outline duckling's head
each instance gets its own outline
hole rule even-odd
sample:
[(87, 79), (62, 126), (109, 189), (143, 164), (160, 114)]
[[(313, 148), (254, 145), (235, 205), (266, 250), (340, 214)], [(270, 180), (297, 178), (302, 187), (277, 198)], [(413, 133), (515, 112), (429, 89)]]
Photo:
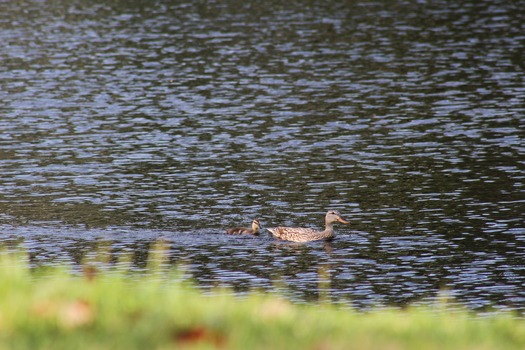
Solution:
[(254, 233), (256, 233), (260, 230), (261, 224), (260, 226), (260, 221), (258, 219), (254, 219), (252, 222), (252, 231), (253, 229)]
[(327, 224), (331, 224), (337, 222), (339, 222), (345, 224), (349, 224), (349, 222), (343, 219), (339, 212), (336, 210), (329, 210), (326, 215), (325, 218), (326, 225)]

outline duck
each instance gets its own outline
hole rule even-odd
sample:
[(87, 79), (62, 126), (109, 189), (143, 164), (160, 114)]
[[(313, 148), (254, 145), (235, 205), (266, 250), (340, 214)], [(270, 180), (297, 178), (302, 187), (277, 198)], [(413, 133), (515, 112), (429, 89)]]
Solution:
[(268, 231), (276, 238), (283, 240), (295, 242), (305, 242), (321, 240), (330, 240), (335, 237), (333, 225), (336, 221), (345, 224), (351, 224), (345, 220), (337, 210), (329, 210), (325, 216), (325, 230), (321, 231), (309, 228), (289, 227), (281, 227), (267, 228)]
[(226, 233), (229, 234), (235, 235), (246, 234), (257, 235), (259, 234), (260, 226), (261, 228), (260, 221), (257, 219), (253, 219), (251, 226), (251, 230), (250, 228), (242, 227), (230, 228), (226, 230)]

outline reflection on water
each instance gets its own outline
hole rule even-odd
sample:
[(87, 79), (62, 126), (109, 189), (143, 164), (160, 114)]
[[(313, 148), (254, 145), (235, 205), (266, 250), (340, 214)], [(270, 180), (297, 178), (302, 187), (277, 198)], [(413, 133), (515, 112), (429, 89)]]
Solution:
[[(427, 299), (446, 287), (473, 308), (502, 307), (523, 310), (525, 167), (524, 125), (525, 99), (523, 8), (513, 3), (490, 1), (414, 3), (402, 1), (294, 3), (278, 4), (227, 1), (219, 4), (119, 2), (106, 4), (90, 1), (26, 2), (0, 3), (2, 51), (0, 102), (0, 215), (2, 244), (27, 249), (34, 264), (79, 263), (107, 246), (109, 264), (127, 255), (135, 269), (144, 269), (151, 249), (160, 238), (169, 245), (169, 265), (184, 264), (203, 287), (226, 283), (241, 291), (254, 287), (273, 289), (276, 279), (284, 283), (298, 300), (314, 300), (319, 292), (319, 270), (331, 280), (323, 285), (333, 298), (351, 300), (357, 305), (400, 304)], [(257, 216), (264, 226), (281, 225), (319, 226), (328, 207), (338, 209), (352, 221), (352, 228), (342, 227), (332, 246), (277, 244), (267, 237), (225, 237), (223, 228), (247, 224)]]

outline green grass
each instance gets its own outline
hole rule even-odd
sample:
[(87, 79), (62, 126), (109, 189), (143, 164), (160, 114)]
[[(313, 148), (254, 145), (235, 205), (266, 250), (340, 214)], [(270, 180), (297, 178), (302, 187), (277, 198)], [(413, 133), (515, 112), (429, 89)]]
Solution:
[(32, 272), (20, 257), (11, 258), (4, 256), (0, 261), (0, 349), (170, 349), (175, 348), (222, 349), (525, 349), (525, 321), (508, 314), (500, 314), (478, 317), (465, 311), (449, 311), (446, 306), (416, 307), (403, 310), (393, 309), (362, 312), (343, 309), (331, 304), (313, 305), (297, 305), (273, 294), (254, 293), (242, 298), (236, 297), (226, 290), (219, 290), (207, 296), (174, 274), (173, 283), (154, 276), (126, 276), (116, 273), (104, 273), (75, 276), (66, 272), (66, 268)]

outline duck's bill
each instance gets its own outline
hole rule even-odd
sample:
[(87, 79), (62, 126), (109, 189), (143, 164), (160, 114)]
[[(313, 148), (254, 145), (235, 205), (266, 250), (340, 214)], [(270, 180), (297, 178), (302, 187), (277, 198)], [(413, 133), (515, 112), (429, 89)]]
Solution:
[(336, 220), (339, 222), (345, 224), (349, 224), (351, 223), (345, 220), (341, 217), (340, 217)]

